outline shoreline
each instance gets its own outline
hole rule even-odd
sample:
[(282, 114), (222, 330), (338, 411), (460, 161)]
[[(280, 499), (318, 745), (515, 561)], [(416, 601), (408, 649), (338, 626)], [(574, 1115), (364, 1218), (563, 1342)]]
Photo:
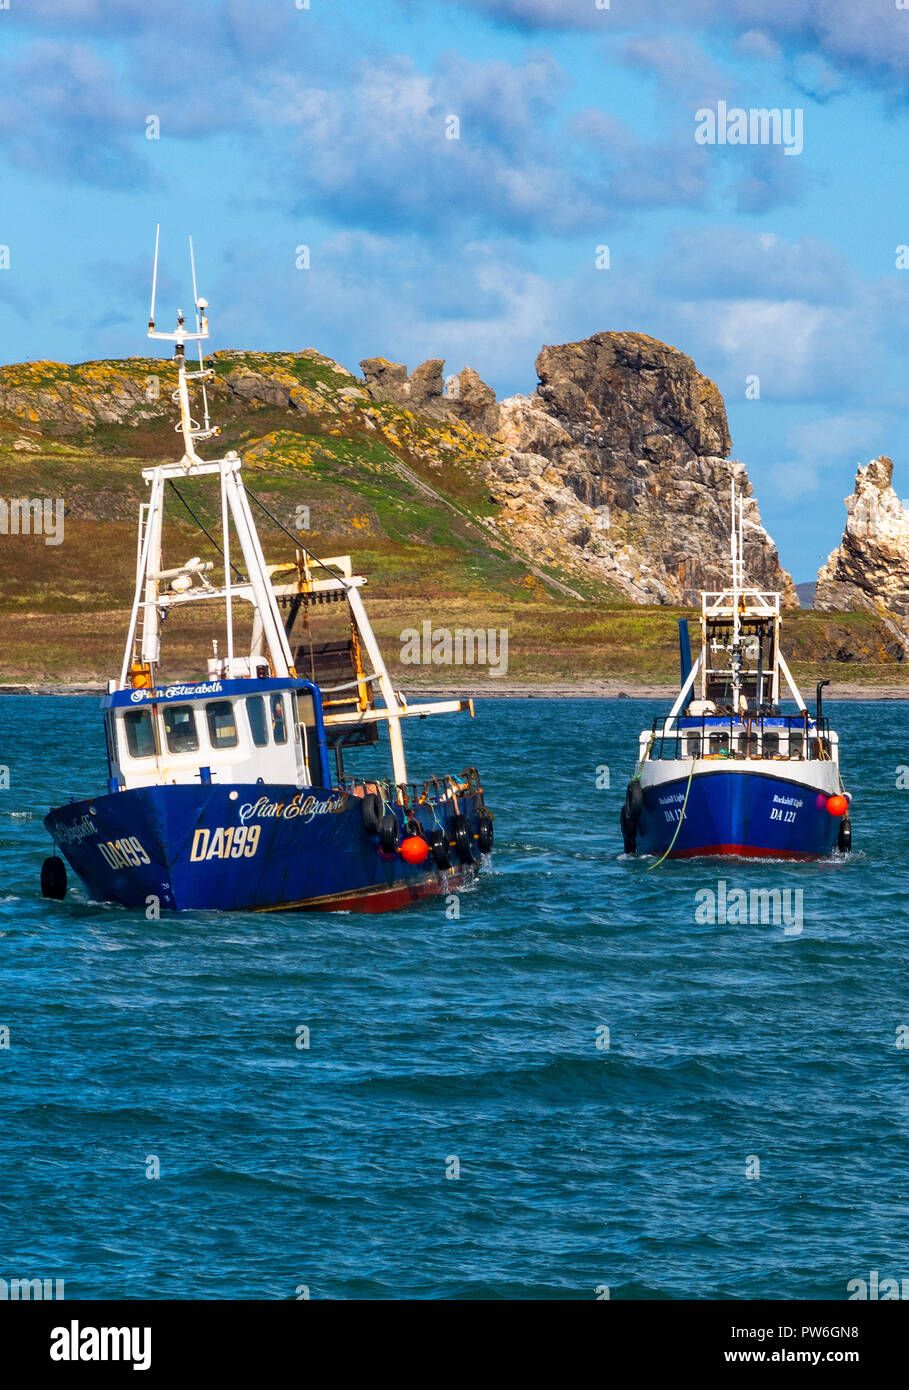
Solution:
[[(426, 698), (441, 699), (606, 699), (613, 698), (673, 700), (678, 693), (678, 685), (635, 682), (610, 679), (554, 683), (519, 684), (492, 680), (482, 685), (409, 685), (403, 692), (411, 704)], [(0, 684), (0, 696), (9, 695), (100, 696), (107, 692), (107, 682), (55, 683), (22, 682)], [(825, 693), (825, 705), (844, 700), (909, 700), (909, 686), (856, 684), (830, 686)]]

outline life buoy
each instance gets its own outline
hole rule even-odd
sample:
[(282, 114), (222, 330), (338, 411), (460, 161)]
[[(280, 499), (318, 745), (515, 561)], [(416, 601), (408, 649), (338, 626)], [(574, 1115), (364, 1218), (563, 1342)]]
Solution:
[(451, 830), (451, 835), (459, 861), (464, 864), (472, 863), (474, 859), (468, 822), (462, 814), (458, 814), (452, 819)]
[(361, 804), (361, 812), (364, 829), (368, 835), (379, 835), (380, 827), (385, 808), (384, 800), (377, 793), (367, 793), (363, 798)]
[(399, 826), (397, 818), (392, 812), (387, 811), (382, 815), (379, 827), (379, 837), (382, 851), (387, 854), (392, 854), (397, 851), (399, 839)]
[(435, 828), (429, 833), (428, 840), (435, 864), (440, 869), (447, 869), (452, 865), (448, 843), (444, 834), (441, 829)]
[(487, 854), (491, 852), (494, 844), (494, 829), (492, 817), (488, 813), (484, 813), (478, 821), (476, 837), (478, 847), (481, 853)]
[(63, 860), (55, 855), (44, 860), (41, 870), (40, 882), (42, 895), (47, 899), (61, 900), (65, 898), (67, 882), (66, 868)]

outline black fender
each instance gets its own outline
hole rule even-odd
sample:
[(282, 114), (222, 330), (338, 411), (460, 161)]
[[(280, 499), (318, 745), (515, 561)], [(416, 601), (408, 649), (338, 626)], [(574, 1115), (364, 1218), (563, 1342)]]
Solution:
[(385, 811), (385, 804), (383, 798), (375, 793), (368, 793), (362, 798), (361, 811), (364, 829), (368, 835), (378, 835), (380, 831), (380, 824)]
[(399, 842), (399, 825), (396, 815), (390, 811), (385, 811), (381, 818), (379, 826), (379, 837), (382, 851), (387, 854), (392, 854), (397, 851)]
[(633, 820), (629, 814), (627, 806), (623, 804), (620, 815), (620, 822), (623, 839), (624, 853), (636, 854), (636, 819)]
[(63, 860), (55, 855), (45, 859), (42, 865), (40, 879), (42, 895), (46, 898), (57, 900), (62, 900), (66, 897), (67, 879), (66, 868)]
[(451, 836), (458, 859), (463, 864), (472, 863), (474, 858), (468, 821), (465, 816), (459, 813), (453, 819), (451, 825)]
[(492, 816), (485, 812), (479, 819), (476, 834), (478, 848), (481, 853), (487, 854), (492, 851), (494, 842), (494, 828)]
[(642, 787), (639, 779), (634, 779), (629, 782), (626, 792), (625, 804), (629, 817), (636, 822), (642, 812), (644, 803)]
[(451, 867), (451, 857), (448, 842), (441, 828), (435, 827), (429, 832), (428, 841), (435, 864), (440, 869), (447, 869)]

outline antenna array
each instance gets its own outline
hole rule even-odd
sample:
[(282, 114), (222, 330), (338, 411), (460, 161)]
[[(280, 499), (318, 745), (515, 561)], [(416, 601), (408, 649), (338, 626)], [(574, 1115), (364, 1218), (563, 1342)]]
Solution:
[[(148, 336), (154, 339), (174, 342), (179, 374), (179, 383), (174, 398), (180, 408), (181, 420), (177, 428), (183, 433), (187, 459), (199, 462), (195, 449), (195, 441), (208, 439), (220, 432), (219, 427), (211, 425), (205, 382), (213, 378), (213, 372), (205, 367), (202, 343), (209, 335), (207, 315), (208, 301), (198, 295), (193, 242), (189, 237), (189, 248), (194, 310), (194, 332), (186, 329), (182, 310), (178, 310), (176, 331), (170, 334), (156, 329), (155, 314), (160, 237), (160, 223), (156, 231)], [(187, 388), (187, 381), (200, 381), (203, 409), (203, 423), (200, 427), (190, 416)], [(198, 344), (199, 367), (197, 371), (187, 372), (185, 362), (185, 344), (194, 341)]]

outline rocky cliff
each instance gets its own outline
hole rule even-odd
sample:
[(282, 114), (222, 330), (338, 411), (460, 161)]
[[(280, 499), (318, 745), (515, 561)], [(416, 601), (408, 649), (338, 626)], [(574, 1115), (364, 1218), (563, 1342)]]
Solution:
[[(562, 592), (622, 596), (639, 603), (695, 602), (700, 588), (720, 588), (727, 582), (730, 478), (745, 501), (745, 558), (748, 577), (763, 588), (782, 589), (789, 604), (798, 603), (793, 586), (762, 523), (743, 464), (728, 462), (730, 439), (722, 396), (684, 353), (639, 333), (601, 333), (581, 342), (543, 348), (536, 362), (539, 383), (534, 393), (497, 402), (495, 394), (470, 367), (446, 379), (443, 360), (431, 359), (413, 370), (379, 357), (362, 361), (360, 378), (312, 349), (291, 353), (216, 352), (209, 360), (215, 374), (208, 393), (214, 419), (225, 424), (225, 436), (252, 463), (302, 467), (324, 455), (361, 449), (365, 471), (376, 446), (393, 468), (416, 469), (423, 489), (470, 513), (493, 547), (521, 559), (537, 578), (545, 571)], [(28, 448), (43, 438), (146, 454), (173, 453), (172, 365), (155, 358), (75, 365), (35, 362), (0, 368), (0, 437), (14, 427), (29, 434), (12, 447)]]
[(796, 592), (762, 523), (743, 464), (727, 462), (731, 444), (722, 395), (685, 354), (642, 334), (605, 332), (578, 343), (543, 348), (536, 362), (539, 383), (533, 395), (496, 402), (494, 393), (469, 369), (445, 380), (441, 360), (426, 362), (409, 376), (404, 366), (373, 358), (360, 363), (371, 395), (458, 420), (498, 441), (504, 452), (484, 462), (491, 498), (498, 506), (494, 525), (527, 555), (560, 561), (592, 581), (608, 583), (638, 603), (685, 603), (695, 601), (700, 588), (717, 588), (727, 583), (730, 477), (745, 500), (745, 560), (748, 577), (763, 588), (783, 590), (787, 604), (797, 606)]
[(573, 547), (583, 564), (640, 602), (692, 602), (701, 588), (717, 588), (727, 584), (730, 478), (734, 474), (738, 493), (745, 498), (745, 564), (748, 577), (761, 587), (783, 590), (789, 603), (797, 602), (791, 578), (781, 567), (775, 547), (763, 527), (743, 464), (726, 462), (731, 446), (724, 404), (720, 393), (685, 354), (641, 334), (602, 333), (580, 343), (544, 348), (536, 361), (540, 384), (533, 396), (503, 401), (498, 435), (509, 453), (494, 485), (504, 510), (503, 524), (511, 524), (532, 544), (544, 538)]
[(892, 486), (893, 462), (882, 455), (857, 469), (854, 491), (846, 500), (847, 518), (843, 538), (819, 572), (814, 606), (820, 609), (841, 611), (859, 608), (892, 614), (903, 626), (909, 627), (909, 516)]

